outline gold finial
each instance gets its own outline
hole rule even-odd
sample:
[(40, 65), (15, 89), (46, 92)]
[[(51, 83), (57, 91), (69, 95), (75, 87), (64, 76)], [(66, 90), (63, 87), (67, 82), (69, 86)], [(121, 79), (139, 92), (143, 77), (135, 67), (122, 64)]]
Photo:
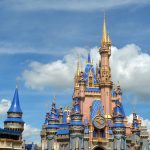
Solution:
[(104, 12), (104, 19), (103, 24), (102, 37), (102, 42), (101, 40), (102, 44), (107, 42), (107, 36), (106, 23), (106, 17)]
[(16, 78), (16, 89), (20, 88), (19, 87), (19, 78), (20, 77)]
[(78, 58), (77, 67), (77, 74), (79, 77), (80, 73), (80, 56), (78, 54)]
[(80, 74), (80, 56), (78, 54), (77, 67), (76, 72), (76, 76), (79, 76)]

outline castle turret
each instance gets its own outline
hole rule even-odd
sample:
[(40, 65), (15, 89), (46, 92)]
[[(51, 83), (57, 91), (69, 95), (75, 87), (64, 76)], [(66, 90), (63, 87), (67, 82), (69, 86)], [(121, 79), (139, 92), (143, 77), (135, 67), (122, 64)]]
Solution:
[(62, 123), (63, 119), (63, 114), (64, 116), (63, 111), (63, 110), (61, 106), (60, 105), (59, 112), (59, 123)]
[(87, 119), (85, 119), (84, 122), (84, 148), (85, 150), (89, 148), (89, 123)]
[(24, 121), (22, 119), (22, 115), (23, 113), (20, 106), (18, 91), (18, 87), (16, 86), (15, 92), (14, 95), (13, 100), (9, 109), (7, 113), (7, 118), (4, 122), (4, 128), (10, 130), (18, 131), (22, 133), (24, 129)]
[(134, 111), (133, 113), (133, 117), (132, 128), (132, 134), (140, 135), (139, 125), (137, 115)]
[(49, 150), (51, 150), (53, 144), (54, 145), (56, 141), (56, 136), (57, 130), (59, 126), (59, 117), (58, 110), (57, 110), (55, 101), (52, 102), (52, 107), (50, 112), (50, 116), (48, 122), (48, 124), (46, 128), (46, 131), (48, 143), (47, 142), (48, 146), (47, 144)]
[(110, 119), (112, 110), (112, 104), (110, 100), (111, 100), (112, 83), (111, 78), (111, 73), (109, 60), (111, 53), (111, 48), (110, 37), (108, 38), (106, 27), (106, 20), (104, 15), (103, 29), (102, 34), (101, 46), (99, 50), (100, 56), (101, 54), (100, 73), (100, 80), (101, 94), (101, 98), (103, 103), (104, 109), (105, 114), (106, 118)]
[[(108, 121), (109, 122), (112, 118), (112, 100), (111, 102), (112, 96), (112, 90), (113, 84), (111, 78), (111, 72), (109, 59), (111, 55), (111, 46), (110, 37), (108, 37), (108, 35), (106, 27), (106, 19), (104, 15), (104, 19), (102, 33), (101, 46), (99, 50), (100, 56), (101, 56), (100, 71), (100, 80), (99, 84), (101, 91), (101, 97), (102, 103), (104, 110), (104, 111), (106, 122)], [(109, 128), (110, 127), (106, 126), (105, 131), (105, 133), (107, 133), (109, 132)], [(108, 138), (108, 134), (106, 134), (107, 139)]]
[(80, 112), (79, 98), (77, 96), (74, 101), (73, 108), (71, 116), (70, 131), (70, 148), (73, 150), (77, 149), (76, 148), (76, 143), (78, 142), (79, 144), (78, 149), (81, 150), (83, 147), (83, 135), (84, 129), (82, 121), (82, 116)]
[(40, 136), (41, 134), (41, 142), (42, 150), (45, 150), (46, 148), (47, 143), (46, 136), (46, 128), (48, 124), (49, 116), (49, 112), (47, 112), (45, 117), (45, 121), (43, 125), (42, 126), (42, 130)]
[(74, 97), (80, 96), (79, 95), (79, 86), (80, 74), (81, 70), (80, 66), (80, 62), (79, 58), (78, 58), (76, 70), (74, 78)]
[(116, 92), (117, 99), (121, 102), (122, 102), (122, 92), (121, 87), (118, 81), (118, 85), (117, 85), (115, 90)]
[(125, 126), (123, 122), (124, 117), (125, 118), (123, 109), (121, 104), (118, 99), (117, 101), (116, 99), (116, 107), (114, 109), (113, 117), (114, 123), (112, 127), (112, 129), (114, 136), (114, 150), (125, 150), (126, 141), (125, 136), (126, 135), (125, 130)]

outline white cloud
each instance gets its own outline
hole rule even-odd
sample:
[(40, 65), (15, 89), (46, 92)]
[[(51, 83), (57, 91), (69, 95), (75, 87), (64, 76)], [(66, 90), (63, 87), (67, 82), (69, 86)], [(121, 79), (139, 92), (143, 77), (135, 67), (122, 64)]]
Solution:
[(29, 143), (34, 142), (34, 144), (40, 144), (40, 129), (32, 127), (28, 124), (25, 124), (24, 126), (23, 137), (26, 141), (26, 143)]
[(0, 102), (0, 115), (6, 115), (7, 112), (11, 104), (11, 101), (6, 99), (2, 99)]
[[(150, 120), (149, 119), (145, 119), (141, 117), (140, 118), (142, 122), (142, 125), (147, 127), (147, 129), (150, 137)], [(127, 116), (128, 122), (131, 124), (133, 120), (133, 114), (129, 114), (131, 115)], [(138, 115), (138, 117), (139, 117), (139, 116)]]
[[(143, 95), (145, 96), (150, 95), (150, 83), (149, 85), (150, 80), (149, 76), (150, 72), (150, 55), (147, 54), (142, 52), (141, 50), (137, 45), (133, 44), (129, 44), (119, 49), (118, 48), (113, 46), (112, 49), (112, 55), (110, 61), (111, 65), (112, 77), (114, 82), (120, 81), (121, 87), (127, 91), (130, 91), (134, 93), (137, 93), (142, 96)], [(24, 71), (22, 76), (25, 82), (26, 86), (32, 88), (32, 89), (36, 89), (53, 88), (57, 88), (64, 89), (73, 87), (73, 79), (76, 66), (76, 62), (78, 53), (80, 53), (80, 54), (82, 58), (82, 62), (85, 64), (87, 53), (86, 49), (80, 48), (76, 48), (72, 50), (69, 54), (65, 55), (63, 60), (58, 60), (51, 63), (45, 64), (43, 64), (39, 62), (32, 62), (29, 66), (29, 68)], [(93, 58), (94, 64), (98, 63), (99, 61), (99, 57), (98, 48), (96, 47), (92, 49), (91, 50), (91, 57)]]
[(140, 48), (140, 47), (134, 44), (129, 44), (131, 45), (127, 45), (120, 49), (115, 48), (117, 47), (112, 47), (112, 55), (111, 60), (112, 72), (113, 80), (116, 81), (120, 81), (122, 88), (128, 91), (133, 91), (141, 95), (149, 95), (150, 91), (150, 86), (149, 84), (150, 80), (149, 76), (150, 72), (150, 55), (147, 54), (142, 52)]
[[(14, 9), (19, 10), (65, 10), (72, 11), (70, 10), (77, 11), (84, 11), (101, 10), (108, 9), (125, 6), (132, 5), (136, 6), (136, 5), (140, 6), (146, 4), (148, 5), (150, 3), (149, 0), (123, 0), (116, 0), (114, 4), (114, 1), (112, 0), (103, 1), (105, 0), (92, 0), (94, 1), (88, 0), (63, 0), (59, 1), (55, 0), (29, 0), (23, 1), (13, 0), (9, 0), (9, 5), (11, 2), (11, 5)], [(7, 1), (6, 1), (3, 2), (7, 7), (8, 3)]]
[(48, 87), (53, 88), (57, 88), (63, 89), (70, 88), (73, 83), (73, 75), (76, 67), (77, 59), (77, 55), (80, 54), (84, 61), (85, 63), (85, 57), (87, 53), (87, 52), (85, 49), (81, 48), (74, 48), (69, 54), (65, 55), (64, 59), (62, 60), (58, 60), (51, 63), (45, 64), (39, 63), (41, 62), (33, 62), (29, 65), (29, 69), (25, 70), (23, 73), (23, 78), (27, 87), (31, 87), (33, 89), (42, 89)]

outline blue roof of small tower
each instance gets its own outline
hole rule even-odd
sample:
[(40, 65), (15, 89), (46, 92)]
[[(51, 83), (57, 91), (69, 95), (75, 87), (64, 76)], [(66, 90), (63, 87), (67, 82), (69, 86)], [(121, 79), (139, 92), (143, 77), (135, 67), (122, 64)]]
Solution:
[(18, 90), (17, 86), (14, 94), (13, 100), (10, 107), (8, 111), (8, 113), (13, 112), (23, 113), (22, 112), (20, 105), (18, 91)]
[(85, 67), (84, 75), (84, 79), (86, 82), (87, 84), (88, 80), (88, 76), (90, 69), (93, 73), (94, 77), (94, 83), (96, 83), (97, 82), (96, 77), (96, 76), (93, 64), (92, 65), (91, 60), (90, 53), (88, 53), (88, 58), (87, 63)]
[(114, 116), (117, 116), (118, 115), (123, 117), (124, 119), (125, 115), (124, 110), (122, 105), (119, 100), (116, 100), (116, 107), (114, 109)]
[(113, 115), (114, 119), (114, 123), (112, 127), (115, 128), (121, 128), (119, 127), (123, 128), (122, 127), (124, 128), (125, 127), (123, 121), (123, 120), (125, 116), (122, 105), (119, 100), (116, 100), (116, 106), (115, 106)]
[(59, 115), (58, 117), (59, 113), (58, 110), (56, 108), (56, 104), (53, 100), (52, 104), (52, 108), (51, 108), (49, 120), (53, 120), (58, 119)]
[(79, 98), (77, 96), (75, 99), (75, 102), (73, 110), (75, 113), (79, 113), (80, 111)]
[[(79, 125), (83, 126), (82, 119), (82, 117), (80, 117), (80, 120), (78, 117), (79, 116), (82, 116), (80, 112), (79, 98), (77, 96), (74, 101), (72, 114), (71, 115), (71, 121), (70, 125), (75, 125), (79, 126), (77, 125), (81, 126)], [(78, 118), (74, 118), (73, 116), (78, 116), (76, 117)]]
[(27, 150), (35, 150), (35, 147), (33, 142), (32, 144), (28, 144), (25, 146)]
[(49, 114), (49, 112), (47, 112), (46, 115), (44, 124), (48, 124)]
[(65, 123), (63, 124), (67, 123), (67, 111), (64, 111), (63, 114), (62, 123)]
[(138, 119), (137, 120), (137, 115), (134, 111), (133, 116), (133, 120), (132, 127), (137, 128), (139, 128)]
[(91, 63), (90, 51), (88, 54), (88, 63)]

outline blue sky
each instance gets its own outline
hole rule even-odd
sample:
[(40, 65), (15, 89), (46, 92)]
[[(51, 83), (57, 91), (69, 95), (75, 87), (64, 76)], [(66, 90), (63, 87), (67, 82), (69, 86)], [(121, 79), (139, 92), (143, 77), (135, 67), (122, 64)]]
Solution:
[[(150, 46), (149, 42), (150, 36), (150, 21), (149, 17), (150, 11), (150, 3), (146, 0), (142, 2), (138, 1), (132, 1), (128, 0), (123, 3), (119, 0), (114, 5), (112, 0), (105, 2), (92, 1), (93, 3), (88, 0), (86, 1), (81, 1), (78, 3), (73, 0), (69, 1), (63, 0), (65, 3), (57, 2), (52, 0), (48, 1), (33, 0), (25, 1), (3, 1), (0, 2), (0, 57), (0, 99), (12, 100), (15, 88), (16, 78), (19, 78), (19, 91), (21, 106), (24, 113), (23, 117), (25, 122), (33, 128), (40, 129), (42, 124), (44, 121), (45, 113), (48, 109), (48, 105), (50, 105), (54, 95), (56, 95), (58, 104), (64, 106), (71, 103), (71, 100), (73, 88), (72, 77), (73, 79), (73, 70), (66, 76), (65, 81), (69, 80), (68, 85), (62, 83), (60, 87), (57, 79), (62, 76), (63, 72), (56, 65), (56, 63), (63, 65), (68, 71), (69, 66), (65, 66), (70, 62), (67, 55), (72, 56), (77, 51), (86, 57), (89, 50), (100, 46), (101, 33), (103, 18), (103, 11), (106, 10), (107, 23), (107, 27), (112, 39), (113, 46), (119, 50), (127, 45), (132, 44), (136, 46), (132, 49), (140, 49), (138, 54), (136, 55), (140, 62), (140, 63), (136, 65), (143, 64), (143, 69), (147, 68), (144, 75), (138, 80), (138, 85), (132, 84), (131, 86), (121, 83), (124, 93), (123, 98), (127, 116), (133, 111), (133, 107), (136, 107), (136, 111), (145, 119), (150, 119), (149, 114), (150, 110), (149, 109), (150, 104), (149, 95), (150, 91), (142, 90), (143, 86), (150, 89), (148, 74), (146, 75), (150, 70), (147, 66), (150, 66)], [(55, 78), (46, 83), (39, 78), (34, 82), (30, 82), (39, 75), (38, 74), (34, 67), (37, 66), (41, 69), (40, 73), (46, 71), (50, 79), (51, 77), (46, 70), (46, 64), (50, 66), (51, 71), (57, 72), (57, 78)], [(2, 128), (2, 123), (5, 118), (5, 113), (3, 113), (0, 120)], [(142, 70), (141, 67), (136, 73), (141, 74)], [(128, 58), (128, 52), (124, 57)], [(113, 78), (117, 81), (122, 79)], [(143, 63), (142, 57), (146, 61)], [(126, 59), (123, 61), (132, 61), (127, 59)], [(38, 79), (41, 83), (36, 83)], [(141, 84), (143, 79), (145, 84)], [(128, 47), (132, 50), (131, 45)], [(26, 137), (27, 141), (30, 137)], [(41, 84), (42, 90), (40, 87)]]

